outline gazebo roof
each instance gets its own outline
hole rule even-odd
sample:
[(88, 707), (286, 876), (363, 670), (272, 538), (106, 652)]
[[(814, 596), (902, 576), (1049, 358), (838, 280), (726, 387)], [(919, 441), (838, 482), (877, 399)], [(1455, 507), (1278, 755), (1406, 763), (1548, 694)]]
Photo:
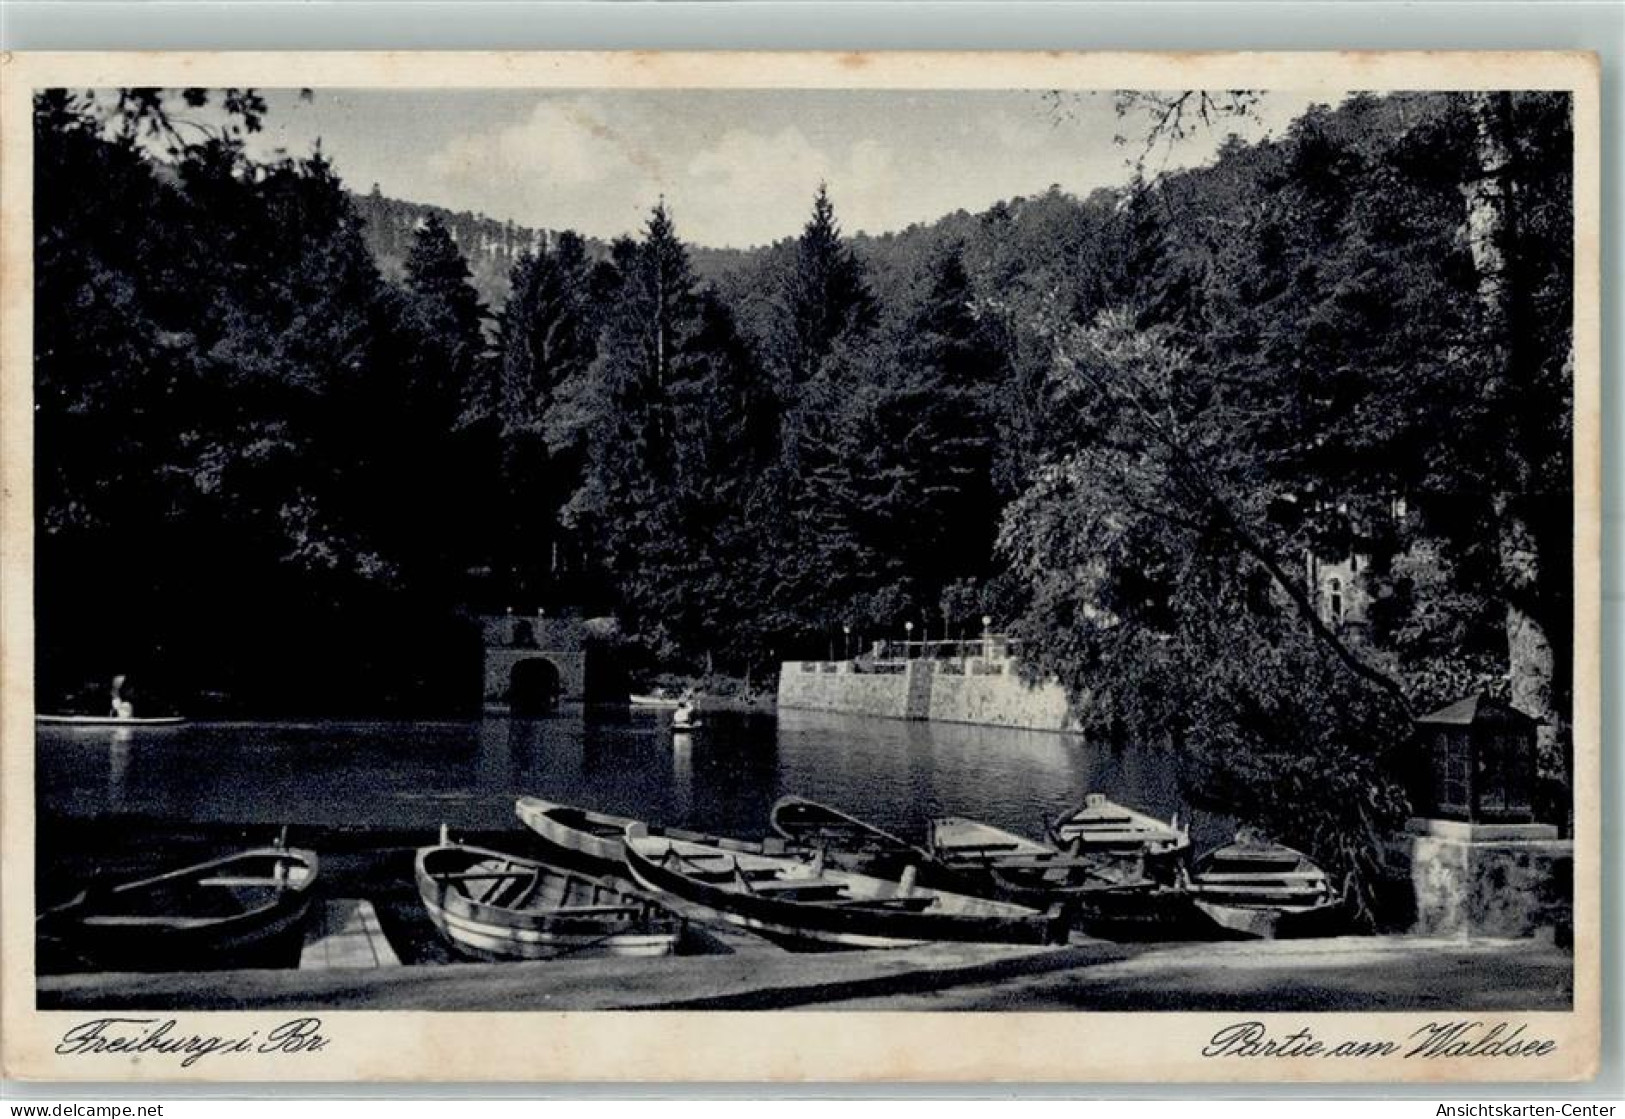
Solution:
[(1454, 702), (1416, 720), (1419, 725), (1452, 726), (1469, 726), (1479, 721), (1481, 715), (1491, 712), (1504, 716), (1509, 715), (1524, 722), (1537, 723), (1537, 719), (1483, 692), (1479, 692)]

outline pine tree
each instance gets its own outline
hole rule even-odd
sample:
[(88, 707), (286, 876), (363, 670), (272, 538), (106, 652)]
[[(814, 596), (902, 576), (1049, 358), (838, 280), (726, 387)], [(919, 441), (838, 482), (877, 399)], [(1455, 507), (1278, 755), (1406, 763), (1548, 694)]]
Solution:
[(489, 364), (484, 328), (487, 313), (473, 287), (467, 262), (449, 231), (436, 215), (430, 215), (415, 235), (405, 262), (405, 282), (424, 334), (437, 353), (438, 360), (459, 403), (462, 423), (474, 422), (491, 417), (496, 409), (496, 392)]
[(663, 203), (655, 208), (640, 243), (619, 248), (615, 255), (620, 276), (591, 375), (597, 393), (586, 406), (591, 430), (586, 477), (569, 510), (574, 524), (591, 530), (603, 541), (605, 563), (617, 580), (628, 622), (668, 653), (708, 651), (736, 643), (751, 604), (739, 591), (754, 551), (751, 528), (743, 521), (772, 433), (765, 423), (767, 400), (758, 374), (727, 310), (711, 292), (701, 289)]
[(825, 184), (821, 183), (815, 196), (812, 214), (796, 243), (794, 264), (781, 280), (780, 305), (785, 326), (776, 355), (782, 392), (792, 400), (797, 387), (808, 382), (842, 336), (869, 331), (876, 325), (879, 311), (860, 262), (843, 240)]
[(510, 272), (510, 293), (499, 324), (499, 369), (496, 408), (501, 500), (505, 503), (504, 532), (496, 544), (499, 565), (506, 573), (508, 596), (537, 602), (570, 594), (553, 586), (557, 563), (568, 559), (575, 549), (562, 537), (559, 517), (565, 503), (579, 485), (584, 451), (576, 439), (549, 446), (549, 430), (560, 422), (556, 407), (562, 395), (577, 391), (595, 356), (589, 292), (590, 268), (580, 236), (564, 232), (553, 246), (520, 257)]

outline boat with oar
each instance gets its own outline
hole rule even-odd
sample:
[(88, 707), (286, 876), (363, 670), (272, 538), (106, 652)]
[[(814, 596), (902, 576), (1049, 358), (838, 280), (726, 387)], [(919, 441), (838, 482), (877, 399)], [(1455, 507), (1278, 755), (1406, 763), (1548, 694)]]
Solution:
[(186, 717), (177, 715), (144, 717), (107, 715), (103, 716), (51, 713), (35, 714), (35, 721), (37, 725), (103, 728), (140, 728), (177, 726), (187, 722)]
[(802, 859), (753, 854), (644, 834), (634, 827), (626, 837), (627, 863), (638, 884), (708, 909), (723, 920), (793, 946), (835, 948), (904, 947), (940, 941), (1046, 944), (1066, 942), (1068, 924), (1064, 913), (1039, 911), (1015, 904), (967, 896), (918, 886), (912, 873), (891, 881), (828, 867), (822, 858)]
[(287, 966), (296, 961), (301, 929), (308, 913), (319, 864), (315, 852), (279, 845), (247, 849), (163, 873), (110, 886), (90, 885), (69, 901), (42, 912), (36, 922), (42, 957), (71, 969), (159, 971), (259, 966)]
[(418, 850), (415, 865), (417, 889), (433, 924), (463, 954), (482, 959), (548, 959), (570, 956), (663, 956), (675, 953), (685, 922), (646, 894), (618, 884), (494, 850), (452, 843), (443, 827), (439, 844)]
[(1327, 874), (1303, 853), (1273, 841), (1251, 828), (1242, 828), (1233, 842), (1202, 855), (1183, 886), (1200, 912), (1224, 935), (1261, 939), (1322, 934), (1332, 930), (1343, 915), (1344, 899)]
[(655, 709), (675, 709), (683, 702), (678, 698), (648, 693), (635, 693), (628, 696), (628, 701), (631, 706), (636, 707)]
[(1144, 856), (1148, 874), (1171, 882), (1174, 866), (1188, 857), (1190, 846), (1189, 830), (1179, 824), (1178, 815), (1166, 822), (1111, 801), (1101, 793), (1086, 794), (1082, 805), (1047, 824), (1046, 835), (1050, 842), (1060, 849), (1079, 855), (1129, 856), (1140, 854)]
[(520, 821), (535, 834), (549, 854), (567, 863), (591, 868), (600, 873), (626, 874), (625, 838), (628, 827), (638, 825), (647, 833), (749, 854), (786, 854), (789, 846), (776, 837), (761, 841), (726, 838), (688, 830), (647, 824), (635, 819), (525, 796), (517, 800), (515, 810)]
[(811, 851), (824, 851), (828, 863), (839, 868), (895, 879), (911, 866), (919, 870), (927, 866), (931, 858), (924, 850), (881, 828), (830, 806), (794, 795), (781, 797), (772, 807), (769, 818), (773, 830), (794, 847)]
[(990, 895), (1030, 905), (1045, 905), (1086, 895), (1149, 890), (1155, 885), (1144, 876), (1143, 861), (1138, 855), (1079, 855), (1063, 851), (1051, 845), (977, 821), (959, 817), (941, 817), (928, 823), (926, 851), (936, 865), (966, 881), (975, 881)]
[(704, 725), (704, 720), (690, 701), (682, 700), (673, 711), (671, 727), (674, 734), (681, 734), (688, 733), (701, 729)]

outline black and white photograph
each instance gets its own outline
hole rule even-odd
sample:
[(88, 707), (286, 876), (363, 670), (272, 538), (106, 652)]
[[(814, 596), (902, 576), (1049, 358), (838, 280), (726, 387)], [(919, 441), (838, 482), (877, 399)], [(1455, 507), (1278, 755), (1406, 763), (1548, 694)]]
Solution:
[[(859, 55), (720, 61), (715, 74), (652, 57), (564, 59), (529, 83), (465, 55), (454, 82), (402, 68), (185, 66), (41, 68), (7, 90), (9, 135), (28, 291), (7, 259), (7, 325), (27, 332), (27, 366), (7, 365), (8, 498), (7, 623), (7, 725), (8, 887), (7, 997), (38, 1037), (7, 1056), (66, 1076), (315, 1077), (376, 1066), (353, 1010), (454, 1039), (476, 1013), (518, 1024), (486, 1068), (516, 1069), (522, 1036), (580, 1021), (591, 1049), (676, 1011), (710, 1039), (799, 1028), (858, 1039), (975, 1029), (1095, 1038), (1095, 1051), (1055, 1049), (1025, 1073), (1090, 1078), (1110, 1059), (1217, 1078), (1274, 1076), (1253, 1055), (1318, 1057), (1291, 1077), (1575, 1077), (1596, 1062), (1597, 565), (1594, 59), (1576, 54), (1403, 81), (1329, 57), (1284, 67), (1146, 61), (1142, 80), (1103, 87), (1086, 57), (919, 60)], [(946, 1078), (1004, 1068), (992, 1042), (921, 1065)]]

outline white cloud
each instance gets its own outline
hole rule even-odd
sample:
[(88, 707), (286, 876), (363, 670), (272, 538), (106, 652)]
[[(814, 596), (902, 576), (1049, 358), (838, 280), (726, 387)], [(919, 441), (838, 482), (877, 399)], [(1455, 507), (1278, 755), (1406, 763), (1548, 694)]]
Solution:
[(891, 146), (869, 138), (829, 148), (812, 143), (798, 127), (790, 126), (768, 134), (733, 128), (689, 159), (686, 179), (673, 200), (683, 234), (703, 243), (764, 243), (797, 233), (806, 219), (817, 184), (826, 183), (836, 203), (839, 218), (848, 230), (883, 226), (897, 200), (898, 177)]
[(612, 128), (586, 100), (544, 101), (524, 121), (491, 131), (467, 133), (453, 137), (428, 160), (429, 171), (452, 183), (468, 179), (519, 178), (541, 174), (560, 186), (586, 186), (636, 170), (642, 174), (660, 175), (658, 162), (651, 153), (640, 152)]

